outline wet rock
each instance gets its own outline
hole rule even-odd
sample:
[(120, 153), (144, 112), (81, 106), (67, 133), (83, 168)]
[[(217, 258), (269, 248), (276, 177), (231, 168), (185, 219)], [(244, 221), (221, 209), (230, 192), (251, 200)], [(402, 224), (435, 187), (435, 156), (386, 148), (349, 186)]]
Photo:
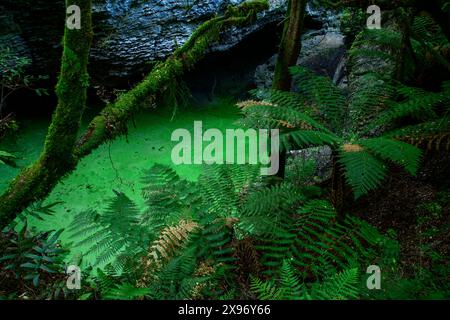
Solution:
[(1, 45), (0, 48), (1, 51), (6, 50), (10, 50), (11, 54), (31, 59), (31, 55), (27, 45), (25, 41), (21, 35), (20, 27), (14, 22), (13, 15), (9, 12), (4, 11), (3, 7), (0, 6), (0, 43), (4, 44), (8, 43), (9, 45), (7, 49), (6, 46)]
[[(340, 87), (345, 88), (347, 84), (346, 73), (346, 50), (344, 37), (338, 27), (339, 15), (335, 13), (308, 5), (307, 11), (309, 15), (313, 20), (320, 21), (322, 26), (319, 30), (308, 30), (302, 37), (302, 49), (298, 60), (297, 65), (306, 67), (320, 75), (328, 76)], [(255, 72), (255, 83), (258, 88), (271, 88), (277, 56), (275, 55), (268, 60), (267, 63), (258, 66)]]
[(325, 181), (331, 177), (332, 169), (332, 150), (327, 146), (319, 147), (309, 148), (301, 150), (293, 150), (289, 152), (288, 159), (288, 166), (294, 164), (300, 160), (304, 163), (308, 161), (314, 162), (315, 166), (314, 176), (315, 182), (321, 181)]

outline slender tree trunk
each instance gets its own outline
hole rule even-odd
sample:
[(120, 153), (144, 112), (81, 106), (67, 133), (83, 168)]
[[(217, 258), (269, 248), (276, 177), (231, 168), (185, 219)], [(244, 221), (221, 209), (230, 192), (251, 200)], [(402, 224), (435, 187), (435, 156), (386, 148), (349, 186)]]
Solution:
[(338, 220), (342, 222), (345, 218), (344, 206), (345, 190), (345, 185), (344, 174), (338, 162), (338, 152), (333, 150), (332, 155), (332, 172), (331, 201), (338, 215)]
[[(44, 198), (54, 187), (61, 178), (73, 170), (77, 161), (105, 142), (126, 133), (128, 124), (135, 112), (142, 109), (142, 106), (154, 100), (155, 96), (163, 92), (171, 81), (193, 67), (202, 58), (211, 44), (219, 40), (221, 32), (231, 27), (241, 27), (251, 24), (256, 18), (257, 13), (268, 9), (267, 0), (254, 0), (235, 7), (230, 7), (224, 16), (211, 19), (199, 27), (185, 44), (163, 63), (157, 65), (147, 78), (117, 100), (103, 109), (100, 115), (94, 118), (86, 131), (78, 141), (76, 140), (86, 95), (87, 77), (86, 67), (92, 34), (90, 8), (91, 0), (76, 0), (82, 11), (82, 29), (71, 31), (66, 29), (65, 44), (60, 80), (57, 87), (59, 103), (46, 139), (45, 149), (39, 160), (32, 166), (24, 170), (11, 184), (9, 188), (0, 198), (0, 229), (8, 225), (16, 216), (33, 202)], [(75, 4), (75, 0), (68, 0), (67, 5)]]
[(93, 33), (91, 19), (91, 0), (66, 0), (66, 6), (77, 5), (81, 10), (81, 29), (75, 29), (71, 30), (65, 27), (63, 52), (59, 79), (56, 89), (56, 94), (58, 98), (58, 104), (54, 113), (47, 135), (43, 151), (39, 159), (30, 167), (22, 171), (12, 182), (7, 192), (0, 197), (0, 230), (8, 225), (15, 217), (19, 213), (35, 200), (44, 197), (54, 186), (64, 174), (75, 166), (76, 162), (73, 156), (73, 152), (83, 112), (85, 108), (86, 94), (89, 79), (87, 69), (88, 60)]
[[(403, 15), (400, 19), (400, 23), (401, 41), (400, 49), (397, 55), (396, 62), (396, 75), (395, 77), (397, 81), (404, 82), (406, 75), (406, 69), (408, 60), (408, 56), (411, 52), (409, 50), (411, 46), (410, 40), (411, 34), (411, 25), (414, 19), (408, 9), (407, 12), (400, 13)], [(414, 52), (411, 53), (414, 54)]]
[(276, 90), (290, 91), (292, 79), (289, 70), (289, 68), (296, 65), (301, 49), (301, 35), (303, 31), (304, 18), (306, 5), (307, 0), (290, 0), (288, 8), (288, 15), (285, 23), (281, 42), (275, 69), (275, 73), (272, 88)]
[[(292, 78), (288, 68), (296, 65), (299, 56), (301, 51), (301, 35), (303, 31), (304, 19), (307, 0), (289, 0), (287, 17), (285, 23), (281, 42), (275, 69), (272, 89), (276, 90), (289, 91), (291, 90)], [(279, 156), (279, 169), (277, 176), (283, 179), (285, 175), (285, 171), (287, 155), (286, 152), (281, 152)]]

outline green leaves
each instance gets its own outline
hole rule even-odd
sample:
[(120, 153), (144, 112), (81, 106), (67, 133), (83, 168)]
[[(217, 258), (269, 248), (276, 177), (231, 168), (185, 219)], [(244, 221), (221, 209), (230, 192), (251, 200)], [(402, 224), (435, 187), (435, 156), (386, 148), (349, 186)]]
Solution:
[(75, 245), (84, 249), (84, 254), (88, 255), (91, 254), (95, 256), (94, 266), (110, 262), (114, 262), (114, 266), (119, 270), (123, 268), (122, 260), (117, 257), (122, 252), (132, 255), (139, 251), (144, 250), (150, 241), (152, 234), (151, 230), (148, 230), (140, 218), (140, 213), (133, 201), (129, 199), (126, 195), (120, 192), (114, 191), (116, 196), (110, 199), (107, 204), (106, 210), (102, 215), (94, 211), (87, 211), (79, 213), (75, 216), (72, 223), (68, 229), (69, 239), (74, 241)]
[(49, 274), (60, 273), (64, 273), (63, 261), (66, 251), (60, 247), (58, 240), (63, 230), (60, 230), (51, 234), (47, 233), (39, 233), (33, 236), (26, 225), (18, 232), (10, 234), (8, 240), (5, 255), (0, 257), (0, 263), (1, 267), (14, 273), (17, 277), (21, 277), (25, 280), (31, 280), (34, 286), (38, 286), (42, 277)]
[(115, 288), (112, 289), (104, 295), (106, 299), (119, 300), (130, 300), (137, 299), (143, 297), (149, 293), (151, 289), (145, 288), (138, 288), (134, 285), (127, 283), (123, 283), (125, 284), (121, 284)]
[(358, 269), (356, 268), (352, 268), (343, 271), (328, 279), (324, 283), (318, 284), (314, 284), (309, 298), (313, 299), (330, 300), (343, 300), (354, 299), (358, 297), (359, 293), (358, 286), (359, 282)]
[(366, 151), (361, 151), (349, 152), (341, 150), (339, 157), (339, 162), (344, 168), (347, 183), (352, 187), (356, 199), (368, 193), (369, 191), (379, 187), (387, 172), (387, 168), (383, 163)]
[(281, 142), (286, 150), (293, 149), (288, 147), (291, 143), (289, 142), (292, 140), (296, 147), (303, 148), (322, 146), (326, 145), (334, 147), (342, 141), (339, 137), (331, 133), (327, 133), (319, 131), (303, 130), (298, 131), (293, 131), (286, 134), (281, 137)]
[(384, 160), (391, 161), (405, 168), (410, 174), (415, 175), (420, 164), (421, 150), (409, 144), (399, 141), (389, 139), (380, 137), (382, 138), (376, 138), (364, 140), (360, 141), (359, 143), (377, 155)]
[(308, 286), (300, 280), (295, 269), (289, 261), (285, 260), (280, 270), (280, 280), (270, 279), (266, 281), (262, 281), (256, 278), (251, 278), (250, 290), (261, 300), (345, 300), (359, 297), (359, 292), (358, 286), (359, 280), (358, 268), (346, 269), (339, 273), (332, 275), (322, 282), (314, 282)]
[(414, 175), (417, 171), (420, 162), (421, 150), (406, 143), (385, 138), (373, 138), (371, 139), (359, 140), (357, 143), (352, 145), (348, 144), (343, 146), (340, 151), (339, 157), (339, 162), (344, 168), (347, 183), (352, 187), (356, 199), (379, 187), (387, 172), (387, 166), (379, 158), (386, 161), (391, 161), (403, 167), (410, 173)]
[(292, 67), (290, 70), (292, 74), (301, 95), (305, 96), (310, 109), (316, 109), (318, 115), (324, 119), (330, 127), (336, 131), (340, 131), (342, 129), (343, 119), (343, 111), (345, 110), (346, 100), (341, 90), (335, 86), (330, 78), (325, 76), (319, 76), (305, 68), (301, 67)]

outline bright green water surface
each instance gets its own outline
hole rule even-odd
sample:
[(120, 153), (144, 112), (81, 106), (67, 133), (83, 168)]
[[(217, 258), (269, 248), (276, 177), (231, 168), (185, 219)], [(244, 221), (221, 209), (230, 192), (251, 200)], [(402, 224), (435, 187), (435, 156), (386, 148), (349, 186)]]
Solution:
[[(141, 194), (143, 171), (148, 169), (154, 164), (165, 164), (173, 167), (182, 178), (195, 181), (201, 172), (202, 165), (173, 165), (171, 159), (172, 148), (177, 142), (171, 142), (171, 133), (178, 128), (188, 129), (192, 134), (194, 121), (203, 120), (203, 130), (210, 128), (217, 128), (223, 132), (227, 129), (236, 127), (234, 123), (238, 117), (238, 110), (233, 103), (218, 101), (206, 107), (198, 108), (192, 108), (188, 111), (179, 111), (172, 120), (172, 113), (161, 111), (153, 111), (135, 116), (136, 127), (130, 126), (128, 137), (121, 137), (100, 147), (79, 162), (75, 170), (69, 175), (61, 180), (44, 202), (46, 204), (62, 202), (54, 208), (56, 212), (53, 216), (45, 216), (44, 222), (30, 217), (29, 224), (42, 231), (53, 230), (65, 228), (70, 224), (75, 214), (84, 210), (93, 209), (100, 211), (105, 207), (106, 201), (114, 196), (113, 189), (124, 193), (142, 207), (143, 201)], [(21, 168), (28, 165), (38, 158), (42, 148), (49, 122), (48, 120), (32, 120), (24, 123), (15, 142), (0, 146), (8, 151), (15, 153), (19, 158), (17, 162), (19, 169), (0, 165), (0, 192), (4, 191), (8, 185), (9, 181), (19, 173)], [(61, 239), (64, 245), (65, 236), (63, 232)]]

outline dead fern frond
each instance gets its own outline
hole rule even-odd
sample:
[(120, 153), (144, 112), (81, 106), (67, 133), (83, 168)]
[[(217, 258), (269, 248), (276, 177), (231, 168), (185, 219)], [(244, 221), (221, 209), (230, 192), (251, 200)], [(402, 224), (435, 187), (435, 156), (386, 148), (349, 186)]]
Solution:
[(264, 101), (249, 100), (245, 100), (247, 101), (244, 101), (237, 103), (237, 105), (240, 109), (244, 109), (253, 106), (265, 106), (274, 107), (278, 106), (276, 104)]
[(199, 227), (198, 222), (181, 220), (177, 226), (169, 226), (162, 230), (159, 239), (153, 242), (149, 249), (148, 254), (142, 258), (143, 271), (143, 275), (140, 283), (148, 283), (151, 279), (155, 272), (161, 268), (164, 262), (170, 260), (178, 250), (184, 247), (188, 240), (190, 235)]

